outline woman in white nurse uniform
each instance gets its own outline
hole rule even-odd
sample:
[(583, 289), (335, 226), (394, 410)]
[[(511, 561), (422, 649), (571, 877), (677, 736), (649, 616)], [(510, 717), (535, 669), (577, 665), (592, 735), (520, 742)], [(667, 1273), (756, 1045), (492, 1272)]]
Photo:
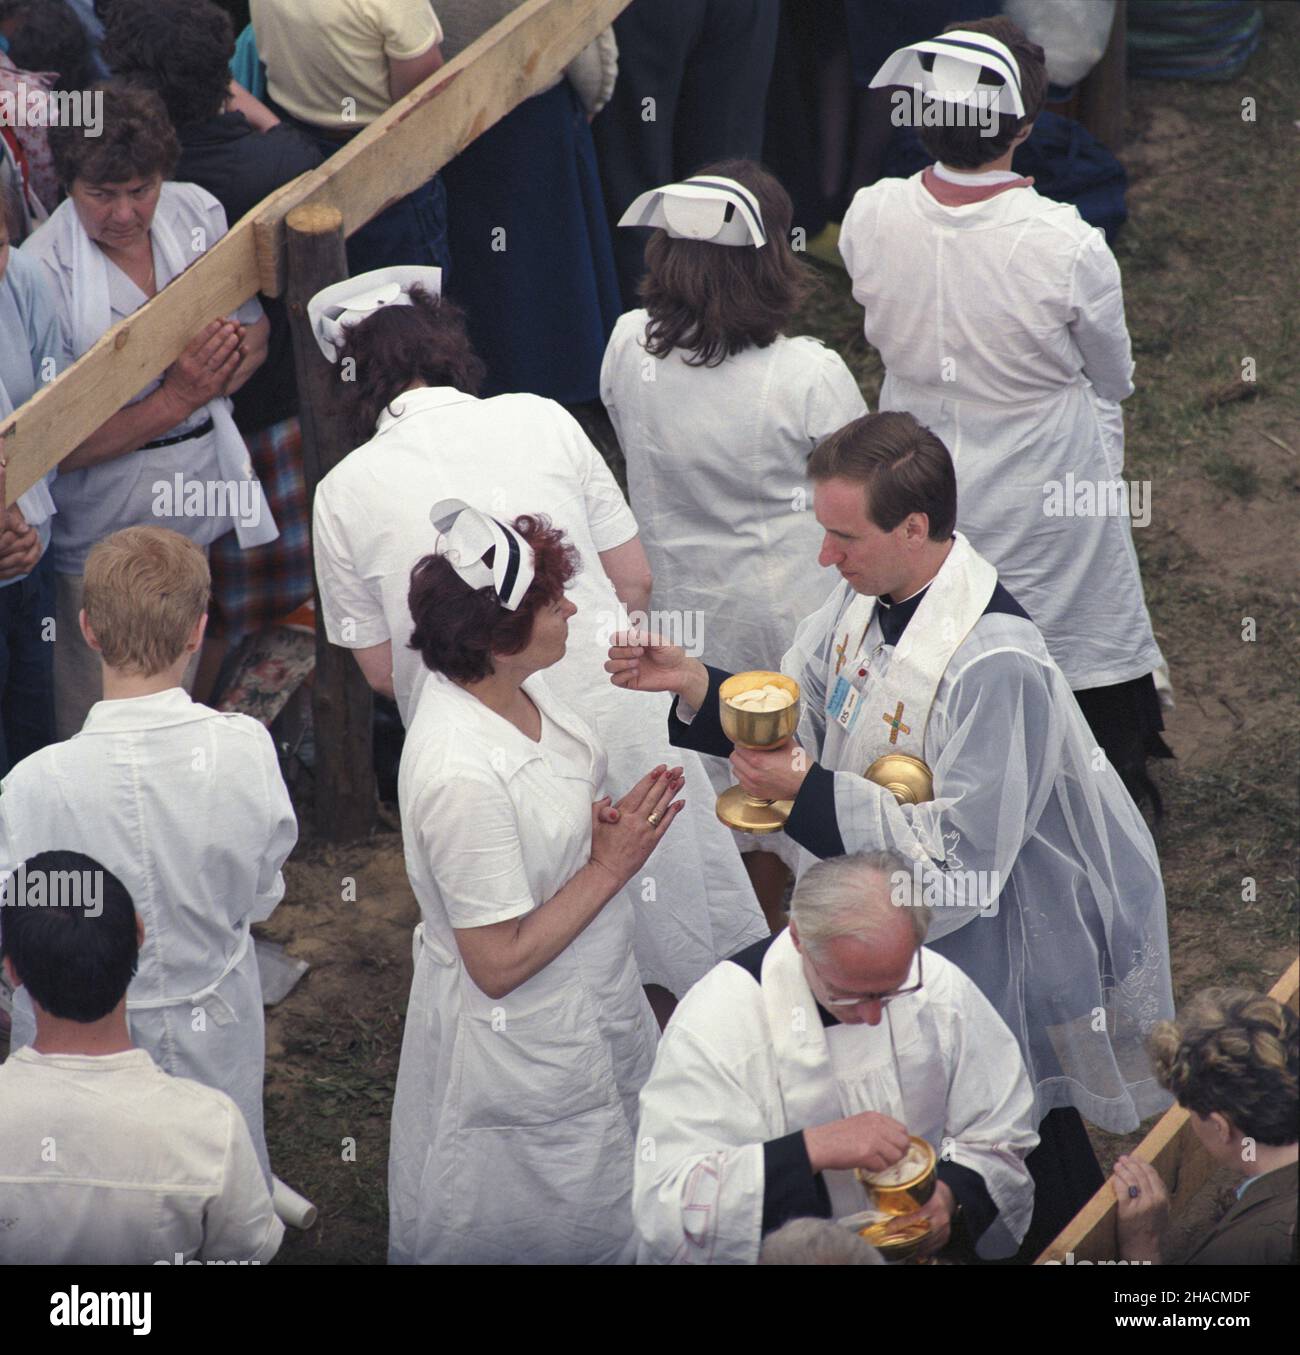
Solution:
[(563, 590), (577, 563), (562, 534), (539, 517), (518, 516), (511, 525), (450, 499), (433, 507), (435, 553), (419, 561), (411, 585), (412, 640), (430, 674), (407, 736), (398, 779), (406, 865), (421, 911), (394, 1109), (389, 1164), (390, 1261), (397, 1263), (619, 1263), (635, 1254), (631, 1196), (638, 1094), (651, 1069), (658, 1032), (632, 954), (633, 915), (623, 884), (645, 863), (680, 811), (681, 768), (656, 768), (614, 806), (596, 797), (605, 775), (604, 758), (590, 728), (552, 693), (541, 673), (563, 658), (573, 606)]
[[(410, 645), (410, 569), (430, 548), (429, 506), (448, 496), (474, 503), (502, 519), (541, 512), (566, 533), (582, 562), (571, 593), (578, 608), (567, 654), (549, 677), (554, 690), (589, 720), (608, 756), (611, 784), (629, 785), (656, 761), (683, 760), (688, 781), (703, 792), (707, 778), (698, 754), (673, 754), (665, 736), (668, 698), (658, 712), (645, 712), (628, 693), (612, 689), (602, 668), (611, 632), (625, 628), (623, 605), (637, 611), (648, 605), (649, 573), (635, 521), (608, 467), (570, 415), (557, 403), (527, 393), (475, 399), (481, 371), (456, 308), (437, 297), (437, 269), (395, 269), (351, 279), (313, 297), (309, 308), (323, 352), (339, 356), (341, 388), (357, 437), (367, 438), (320, 482), (314, 506), (314, 549), (326, 631), (332, 642), (352, 649), (374, 689), (394, 697), (409, 729), (429, 674)], [(680, 996), (714, 964), (769, 933), (731, 836), (715, 817), (710, 795), (691, 796), (669, 852), (631, 885), (638, 899), (636, 949), (643, 981)]]
[[(789, 241), (793, 207), (781, 183), (753, 162), (728, 160), (684, 182), (649, 191), (631, 204), (619, 225), (658, 228), (646, 247), (645, 308), (623, 314), (611, 337), (602, 366), (601, 395), (626, 457), (629, 496), (654, 574), (653, 611), (701, 617), (703, 657), (741, 669), (777, 669), (798, 623), (819, 609), (836, 581), (812, 565), (822, 541), (804, 471), (816, 442), (868, 412), (856, 380), (838, 353), (811, 337), (783, 335), (808, 287)], [(772, 920), (783, 911), (784, 878), (767, 856), (748, 860)], [(799, 850), (784, 834), (759, 837), (735, 835), (745, 853), (778, 853), (794, 868)], [(735, 779), (724, 760), (705, 760), (717, 792)]]

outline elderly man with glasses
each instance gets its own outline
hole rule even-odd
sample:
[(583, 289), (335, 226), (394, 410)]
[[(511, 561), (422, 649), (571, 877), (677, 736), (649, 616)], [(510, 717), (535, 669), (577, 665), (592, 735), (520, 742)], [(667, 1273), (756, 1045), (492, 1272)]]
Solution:
[(643, 1089), (634, 1195), (642, 1262), (754, 1263), (763, 1236), (795, 1217), (847, 1218), (871, 1203), (854, 1170), (880, 1172), (905, 1158), (911, 1135), (928, 1141), (938, 1157), (936, 1190), (922, 1211), (931, 1227), (921, 1254), (941, 1250), (957, 1225), (985, 1258), (1013, 1255), (1030, 1221), (1034, 1189), (1023, 1159), (1036, 1146), (1032, 1090), (1016, 1040), (987, 999), (955, 965), (922, 946), (929, 918), (906, 860), (882, 852), (820, 861), (802, 876), (793, 896), (789, 929), (717, 965), (683, 999), (662, 1037), (652, 1075)]

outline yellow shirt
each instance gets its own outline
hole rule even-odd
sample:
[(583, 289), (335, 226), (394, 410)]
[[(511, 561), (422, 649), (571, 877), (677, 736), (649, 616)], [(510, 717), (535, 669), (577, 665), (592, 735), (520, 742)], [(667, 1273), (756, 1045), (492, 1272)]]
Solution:
[(269, 95), (280, 107), (303, 122), (334, 129), (361, 127), (373, 121), (390, 106), (388, 59), (404, 60), (422, 56), (443, 39), (442, 29), (428, 0), (251, 0), (251, 15), (260, 57), (266, 67)]

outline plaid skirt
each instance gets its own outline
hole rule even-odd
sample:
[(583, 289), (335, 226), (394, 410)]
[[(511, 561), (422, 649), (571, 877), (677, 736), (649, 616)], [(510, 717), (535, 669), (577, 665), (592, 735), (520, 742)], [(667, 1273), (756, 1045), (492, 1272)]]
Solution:
[(213, 623), (231, 644), (285, 617), (313, 595), (314, 587), (310, 539), (308, 499), (302, 460), (301, 430), (297, 418), (292, 418), (244, 436), (251, 460), (279, 529), (279, 537), (267, 545), (241, 550), (234, 530), (219, 538), (210, 548)]

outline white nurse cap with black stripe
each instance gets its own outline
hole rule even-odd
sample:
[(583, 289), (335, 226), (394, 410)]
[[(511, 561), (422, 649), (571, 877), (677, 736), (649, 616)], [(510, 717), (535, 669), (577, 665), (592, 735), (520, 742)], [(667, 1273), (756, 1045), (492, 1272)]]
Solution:
[[(492, 587), (503, 607), (510, 611), (517, 610), (534, 577), (535, 567), (533, 550), (514, 528), (457, 499), (446, 499), (434, 504), (429, 518), (439, 535), (433, 553), (445, 559), (471, 588)], [(493, 551), (493, 561), (490, 567), (483, 557)]]
[(767, 240), (759, 204), (753, 193), (735, 180), (720, 176), (701, 175), (676, 183), (649, 190), (636, 198), (619, 220), (619, 226), (661, 227), (670, 237), (699, 240), (721, 245), (762, 247)]
[(990, 106), (999, 114), (1025, 116), (1018, 61), (1007, 46), (994, 37), (966, 30), (955, 30), (900, 48), (887, 59), (870, 82), (870, 88), (895, 85), (913, 88), (932, 98), (973, 107)]

